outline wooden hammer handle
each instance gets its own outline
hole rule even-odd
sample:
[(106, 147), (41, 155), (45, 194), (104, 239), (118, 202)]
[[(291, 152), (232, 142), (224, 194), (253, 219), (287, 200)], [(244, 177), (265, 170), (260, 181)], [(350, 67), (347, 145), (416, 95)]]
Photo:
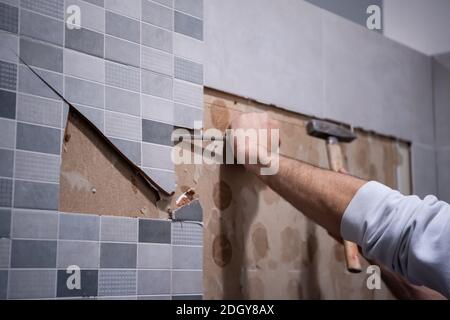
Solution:
[[(358, 254), (359, 252), (357, 244), (349, 241), (344, 240), (344, 248), (345, 252), (346, 266), (348, 271), (354, 273), (358, 273), (362, 271), (362, 269)], [(340, 172), (344, 169), (343, 158), (341, 148), (337, 142), (330, 139), (327, 143), (328, 158), (330, 167), (333, 171)]]

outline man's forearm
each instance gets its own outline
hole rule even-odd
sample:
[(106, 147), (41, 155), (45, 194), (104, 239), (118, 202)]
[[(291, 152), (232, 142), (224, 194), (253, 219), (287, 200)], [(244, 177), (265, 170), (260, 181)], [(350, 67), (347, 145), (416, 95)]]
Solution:
[(279, 161), (279, 169), (277, 174), (273, 175), (260, 175), (261, 165), (246, 165), (247, 169), (256, 174), (269, 186), (280, 195), (308, 217), (326, 229), (336, 237), (340, 237), (340, 226), (343, 214), (348, 205), (357, 191), (366, 181), (350, 176), (318, 168), (300, 161), (285, 157), (280, 155), (278, 159), (274, 158), (273, 161)]

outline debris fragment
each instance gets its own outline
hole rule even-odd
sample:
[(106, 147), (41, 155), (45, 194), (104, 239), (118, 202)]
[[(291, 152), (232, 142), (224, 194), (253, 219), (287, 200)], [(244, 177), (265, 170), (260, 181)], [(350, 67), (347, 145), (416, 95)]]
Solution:
[(179, 208), (189, 204), (190, 202), (194, 200), (195, 190), (194, 188), (189, 188), (188, 190), (181, 195), (179, 197), (176, 201), (176, 206)]

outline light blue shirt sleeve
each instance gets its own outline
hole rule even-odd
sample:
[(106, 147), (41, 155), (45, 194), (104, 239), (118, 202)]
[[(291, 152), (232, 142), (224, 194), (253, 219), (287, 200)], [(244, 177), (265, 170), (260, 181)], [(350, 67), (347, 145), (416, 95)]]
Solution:
[(450, 298), (450, 205), (438, 199), (434, 196), (427, 196), (422, 200), (416, 196), (406, 196), (380, 183), (372, 181), (362, 186), (348, 205), (341, 222), (341, 234), (344, 239), (355, 242), (361, 247), (364, 255), (369, 258), (378, 260), (392, 270), (403, 275), (413, 284), (426, 286), (437, 291)]

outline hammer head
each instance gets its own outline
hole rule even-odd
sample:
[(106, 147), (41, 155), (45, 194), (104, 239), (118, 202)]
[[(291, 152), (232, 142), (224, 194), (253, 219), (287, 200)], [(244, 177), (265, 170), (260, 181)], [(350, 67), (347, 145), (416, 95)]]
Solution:
[(332, 123), (320, 120), (310, 120), (307, 124), (306, 128), (309, 135), (319, 138), (327, 140), (331, 137), (336, 138), (340, 142), (350, 142), (356, 139), (356, 135), (350, 130), (342, 126)]

